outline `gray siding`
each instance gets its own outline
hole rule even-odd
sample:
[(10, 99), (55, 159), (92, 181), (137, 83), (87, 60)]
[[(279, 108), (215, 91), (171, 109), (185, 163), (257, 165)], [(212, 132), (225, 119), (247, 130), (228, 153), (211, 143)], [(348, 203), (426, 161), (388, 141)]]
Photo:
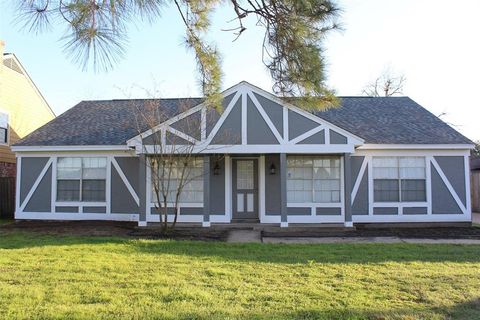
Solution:
[[(225, 215), (225, 161), (224, 157), (218, 157), (212, 156), (210, 163), (210, 193), (212, 201), (210, 203), (210, 215)], [(220, 168), (219, 175), (214, 175), (214, 168), (217, 161)]]
[(184, 133), (198, 140), (200, 140), (201, 136), (201, 115), (200, 111), (189, 116), (177, 121), (170, 125), (171, 127)]
[(317, 206), (316, 211), (316, 215), (341, 215), (341, 208), (318, 208)]
[(425, 207), (404, 207), (403, 210), (403, 214), (406, 215), (418, 215), (427, 214), (427, 208)]
[(79, 211), (79, 207), (65, 206), (56, 206), (55, 208), (55, 212), (66, 213), (78, 213)]
[(250, 97), (248, 95), (247, 100), (247, 144), (279, 144), (277, 140), (267, 124), (253, 103)]
[(139, 207), (136, 203), (132, 196), (123, 182), (115, 167), (112, 166), (111, 171), (111, 209), (112, 213), (139, 213)]
[(288, 112), (289, 130), (289, 138), (290, 140), (295, 138), (308, 131), (319, 126), (319, 124), (293, 111), (289, 110)]
[(191, 145), (192, 143), (178, 136), (167, 131), (166, 134), (166, 144), (169, 145), (177, 146), (180, 145)]
[(287, 214), (290, 215), (306, 215), (310, 216), (311, 214), (311, 208), (297, 207), (287, 207)]
[(254, 94), (255, 96), (263, 108), (280, 134), (283, 135), (283, 107), (273, 101), (255, 93)]
[(96, 206), (94, 207), (83, 207), (83, 212), (86, 213), (106, 213), (106, 207), (104, 206)]
[(320, 130), (322, 131), (318, 132), (311, 136), (299, 142), (298, 144), (325, 144), (325, 132), (324, 130)]
[[(160, 212), (163, 216), (164, 212), (164, 209), (162, 208), (158, 209), (154, 207), (150, 209), (150, 211), (152, 215), (158, 215)], [(168, 215), (169, 214), (174, 214), (174, 208), (167, 208)]]
[(180, 210), (180, 215), (198, 215), (200, 216), (204, 214), (203, 209), (203, 207), (197, 207), (193, 208), (189, 207), (184, 207), (186, 208), (181, 207)]
[(139, 165), (140, 161), (139, 157), (114, 157), (132, 187), (137, 193), (138, 195), (139, 189)]
[(145, 145), (153, 145), (156, 143), (158, 144), (161, 140), (161, 135), (160, 131), (159, 131), (155, 133), (149, 136), (148, 136), (142, 140), (142, 143)]
[(374, 207), (373, 210), (373, 214), (376, 215), (397, 215), (398, 213), (398, 208), (392, 207)]
[[(280, 216), (281, 212), (281, 207), (280, 172), (280, 160), (279, 155), (265, 155), (265, 187), (266, 185), (265, 199), (266, 215), (276, 215)], [(273, 163), (276, 168), (276, 174), (270, 174), (270, 167)]]
[[(352, 215), (368, 215), (368, 211), (369, 207), (368, 202), (368, 167), (367, 167), (363, 176), (358, 190), (354, 201), (352, 207)], [(361, 162), (363, 161), (363, 157), (351, 157), (352, 161), (352, 172), (354, 172), (352, 183), (352, 188), (355, 183), (358, 172), (360, 170)]]
[(461, 210), (458, 206), (453, 197), (446, 187), (436, 169), (432, 165), (431, 169), (432, 189), (432, 214), (462, 214)]
[(233, 108), (229, 114), (212, 140), (211, 144), (241, 144), (241, 99), (238, 99)]
[(27, 204), (24, 211), (29, 212), (51, 212), (51, 207), (52, 177), (52, 167), (51, 164), (45, 175), (42, 179), (40, 183)]
[(21, 159), (21, 171), (20, 194), (20, 203), (22, 203), (38, 177), (42, 170), (45, 166), (49, 159), (48, 157), (38, 157), (26, 158), (27, 157)]
[(336, 132), (337, 131), (330, 130), (330, 143), (333, 144), (347, 144), (347, 137)]
[(454, 189), (464, 205), (466, 205), (466, 197), (465, 170), (464, 157), (458, 156), (436, 156), (435, 159), (446, 176), (448, 180)]
[[(209, 135), (221, 116), (217, 111), (212, 108), (208, 108), (207, 110), (206, 123), (206, 132), (207, 136)], [(223, 110), (225, 110), (233, 98), (235, 94), (236, 93), (233, 93), (228, 96), (227, 96), (223, 99), (222, 104)]]

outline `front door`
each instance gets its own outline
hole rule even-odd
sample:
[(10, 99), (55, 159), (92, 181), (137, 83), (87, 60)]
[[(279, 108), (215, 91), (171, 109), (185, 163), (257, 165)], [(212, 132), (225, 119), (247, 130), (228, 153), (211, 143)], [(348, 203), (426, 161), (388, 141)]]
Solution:
[(232, 197), (233, 201), (233, 219), (258, 219), (258, 161), (257, 159), (233, 159), (232, 167), (232, 171), (233, 184), (232, 189), (233, 193)]

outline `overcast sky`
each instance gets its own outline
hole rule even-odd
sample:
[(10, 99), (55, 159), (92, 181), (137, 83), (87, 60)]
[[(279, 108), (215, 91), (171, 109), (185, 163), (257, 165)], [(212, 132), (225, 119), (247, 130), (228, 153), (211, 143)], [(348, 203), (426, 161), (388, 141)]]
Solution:
[[(360, 95), (364, 86), (373, 80), (387, 67), (407, 78), (404, 93), (436, 115), (445, 114), (442, 118), (471, 139), (480, 140), (480, 99), (478, 99), (480, 66), (480, 0), (441, 1), (437, 0), (343, 0), (338, 2), (344, 11), (341, 20), (345, 31), (330, 34), (325, 44), (328, 67), (329, 84), (340, 95)], [(177, 13), (171, 8), (166, 8), (161, 19), (152, 25), (139, 22), (129, 28), (129, 44), (125, 58), (109, 73), (84, 72), (69, 60), (62, 50), (63, 28), (53, 28), (50, 33), (38, 35), (19, 31), (19, 26), (13, 23), (14, 12), (11, 0), (0, 0), (0, 38), (6, 42), (6, 52), (15, 52), (58, 116), (81, 100), (138, 97), (147, 95), (144, 89), (160, 91), (161, 97), (199, 96), (193, 55), (185, 49), (183, 42), (184, 29)], [(215, 13), (211, 39), (215, 39), (223, 57), (224, 89), (244, 80), (270, 91), (272, 82), (261, 61), (262, 29), (250, 23), (246, 32), (235, 43), (233, 34), (220, 30), (231, 28), (233, 15), (229, 8), (221, 8)]]

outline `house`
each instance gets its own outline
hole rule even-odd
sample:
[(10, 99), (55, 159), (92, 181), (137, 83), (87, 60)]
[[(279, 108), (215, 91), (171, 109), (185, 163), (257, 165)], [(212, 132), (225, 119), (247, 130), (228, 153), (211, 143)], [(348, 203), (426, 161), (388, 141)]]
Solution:
[[(14, 180), (16, 168), (16, 162), (15, 155), (10, 146), (34, 130), (40, 127), (55, 117), (54, 113), (17, 58), (13, 53), (4, 53), (4, 44), (0, 39), (0, 181), (2, 192), (0, 196), (0, 216), (4, 213), (5, 207), (4, 205), (9, 202), (9, 189), (14, 187), (14, 183), (9, 184), (10, 178)], [(14, 192), (12, 192), (11, 202), (14, 202)], [(13, 214), (13, 204), (12, 206), (12, 216)]]
[(470, 160), (471, 178), (471, 189), (472, 207), (472, 211), (475, 212), (480, 212), (480, 157), (476, 156), (472, 156)]
[[(302, 110), (265, 91), (244, 81), (222, 92), (224, 112), (220, 114), (205, 106), (202, 99), (172, 99), (84, 101), (17, 143), (14, 148), (18, 158), (16, 219), (103, 220), (137, 221), (140, 227), (160, 220), (152, 189), (152, 172), (146, 164), (159, 145), (164, 144), (163, 153), (180, 153), (181, 147), (190, 147), (196, 161), (189, 161), (189, 169), (206, 173), (190, 182), (181, 198), (178, 221), (200, 223), (204, 226), (248, 220), (285, 226), (298, 223), (341, 223), (348, 227), (356, 223), (471, 222), (469, 166), (468, 158), (473, 143), (408, 97), (341, 97), (341, 107), (313, 113)], [(150, 118), (159, 119), (156, 123), (148, 123)], [(149, 117), (159, 113), (161, 117)]]

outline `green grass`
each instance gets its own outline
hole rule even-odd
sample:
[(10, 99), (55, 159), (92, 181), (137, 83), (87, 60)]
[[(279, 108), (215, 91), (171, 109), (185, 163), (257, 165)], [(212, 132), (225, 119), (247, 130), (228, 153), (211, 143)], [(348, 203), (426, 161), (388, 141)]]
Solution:
[(214, 319), (407, 319), (480, 319), (480, 246), (466, 245), (361, 244), (289, 245), (239, 244), (154, 240), (132, 240), (116, 238), (43, 236), (31, 234), (0, 234), (0, 310), (2, 318), (117, 318), (132, 319), (153, 318)]

